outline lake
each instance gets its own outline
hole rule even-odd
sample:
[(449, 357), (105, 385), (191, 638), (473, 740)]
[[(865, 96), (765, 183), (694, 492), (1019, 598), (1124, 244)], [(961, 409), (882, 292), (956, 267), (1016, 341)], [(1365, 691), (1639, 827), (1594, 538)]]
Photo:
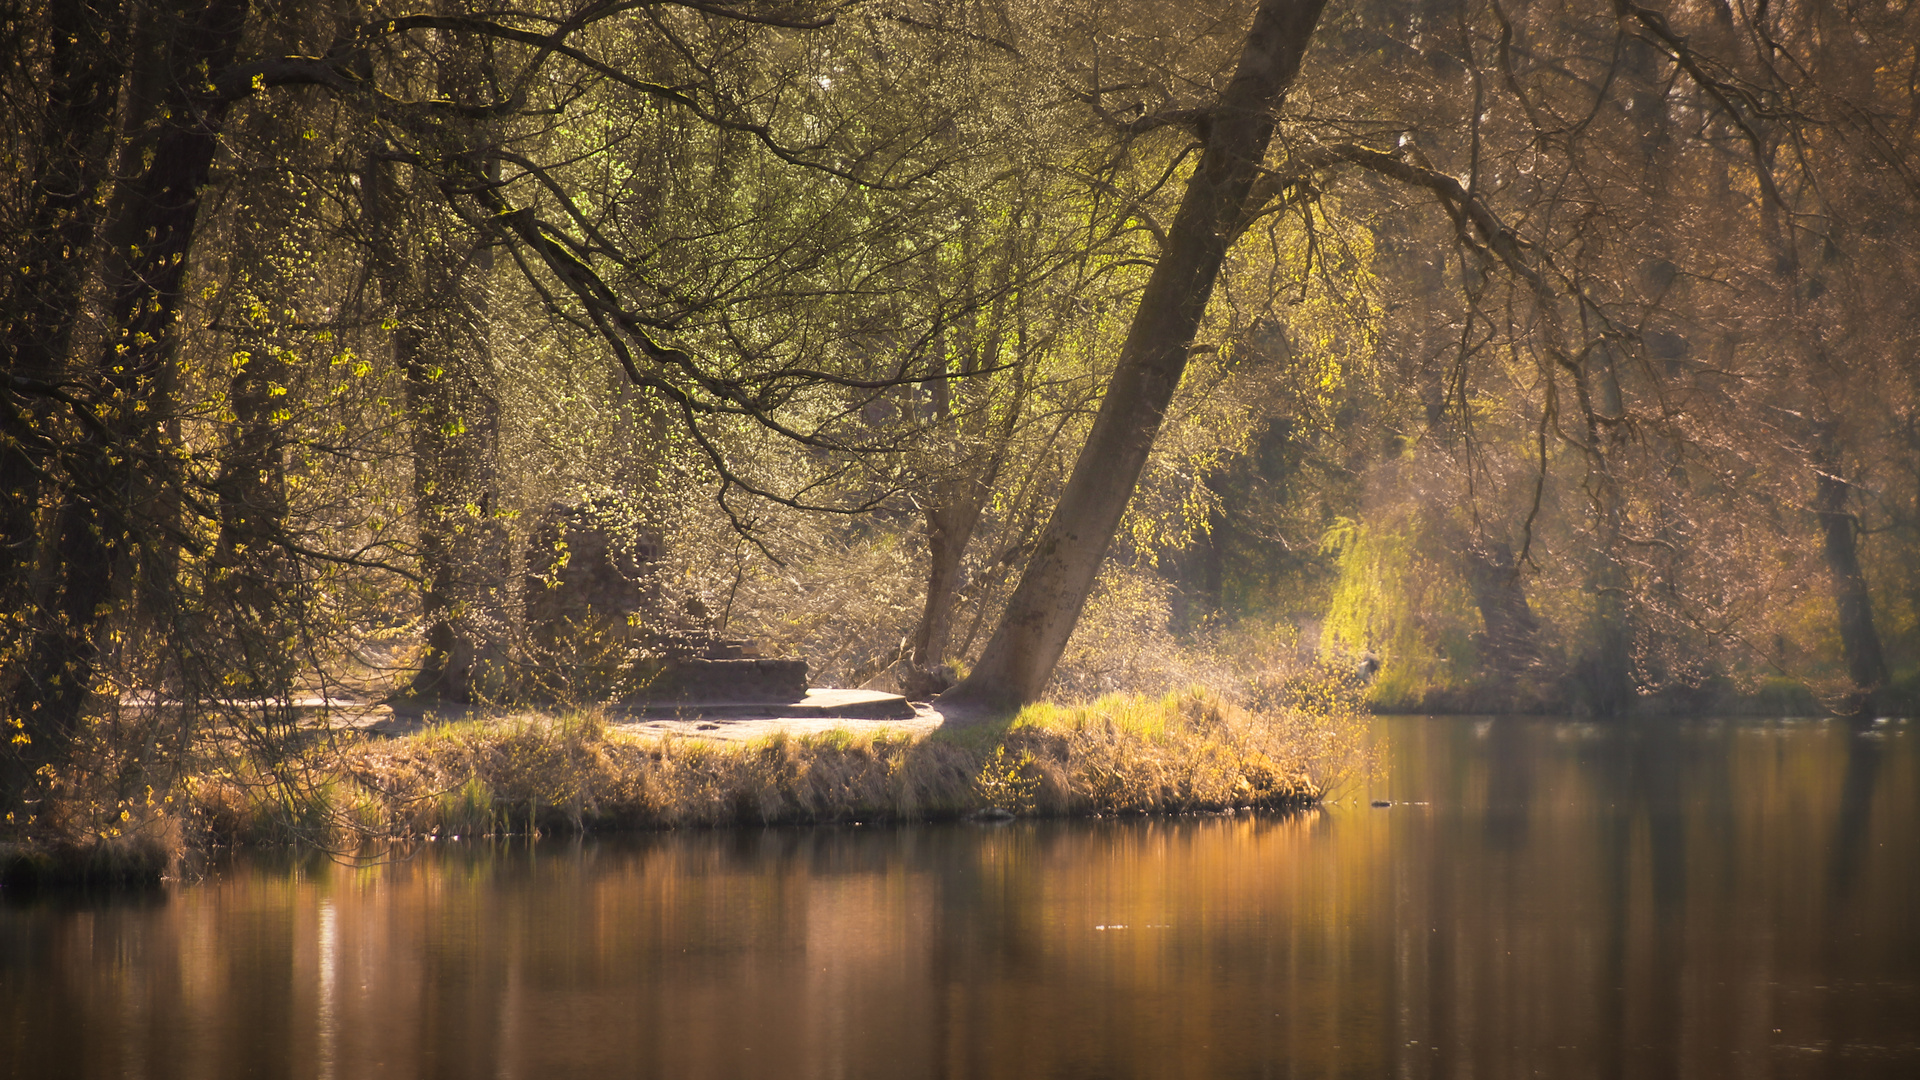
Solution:
[(1635, 1077), (1920, 1077), (1920, 740), (1898, 723), (1862, 736), (1833, 723), (1695, 722), (1613, 726), (1526, 719), (1381, 718), (1381, 769), (1308, 814), (696, 831), (619, 837), (432, 844), (408, 860), (355, 869), (316, 859), (248, 855), (148, 897), (49, 897), (0, 905), (0, 1075), (24, 1077)]

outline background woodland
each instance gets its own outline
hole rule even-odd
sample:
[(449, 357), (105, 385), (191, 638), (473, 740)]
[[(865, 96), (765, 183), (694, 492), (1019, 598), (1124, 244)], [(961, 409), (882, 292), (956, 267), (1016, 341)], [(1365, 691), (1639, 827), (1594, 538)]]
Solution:
[[(279, 762), (314, 697), (518, 704), (617, 699), (639, 638), (603, 625), (542, 637), (525, 610), (558, 569), (536, 536), (563, 511), (595, 521), (645, 580), (660, 627), (756, 641), (764, 654), (805, 656), (819, 684), (961, 689), (1000, 703), (1205, 683), (1258, 711), (1309, 667), (1367, 671), (1376, 708), (1641, 714), (1736, 708), (1870, 715), (1912, 705), (1920, 682), (1920, 8), (1905, 0), (1574, 4), (1543, 0), (854, 3), (561, 2), (525, 4), (75, 0), (0, 5), (0, 324), (0, 705), (7, 812), (33, 804), (76, 768), (148, 799), (209, 738)], [(1062, 494), (1110, 460), (1087, 442), (1103, 406), (1144, 457), (1137, 484), (1123, 474), (1052, 617), (1059, 661), (1015, 673), (982, 651), (1024, 625), (1014, 590), (1056, 553)], [(1165, 404), (1119, 412), (1160, 267), (1196, 238), (1218, 250), (1204, 285), (1172, 290), (1198, 328), (1178, 338)], [(1199, 225), (1189, 209), (1219, 160), (1243, 178)], [(1298, 64), (1249, 90), (1266, 56)]]

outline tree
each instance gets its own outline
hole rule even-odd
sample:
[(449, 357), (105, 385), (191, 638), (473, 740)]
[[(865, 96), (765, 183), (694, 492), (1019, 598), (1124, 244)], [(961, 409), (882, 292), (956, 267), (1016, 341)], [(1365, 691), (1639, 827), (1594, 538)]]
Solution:
[(939, 699), (943, 707), (957, 710), (1002, 710), (1037, 698), (1069, 640), (1188, 361), (1188, 353), (1230, 244), (1242, 227), (1276, 122), (1275, 111), (1295, 78), (1321, 12), (1322, 0), (1265, 0), (1257, 10), (1233, 78), (1200, 125), (1206, 139), (1163, 250), (1146, 287), (1101, 409), (1066, 487), (992, 639), (966, 679)]
[[(44, 602), (28, 604), (35, 620), (12, 686), (8, 714), (28, 769), (59, 761), (78, 734), (82, 715), (95, 688), (108, 617), (136, 593), (164, 598), (172, 589), (169, 554), (179, 533), (176, 476), (178, 449), (170, 412), (186, 260), (227, 102), (206, 93), (206, 73), (230, 66), (246, 23), (244, 2), (160, 5), (137, 21), (117, 22), (118, 12), (81, 11), (77, 26), (58, 22), (52, 32), (108, 40), (125, 33), (138, 62), (126, 70), (127, 97), (117, 149), (121, 178), (108, 190), (89, 244), (107, 315), (103, 325), (85, 343), (90, 359), (70, 368), (56, 350), (71, 341), (82, 300), (77, 258), (44, 250), (44, 291), (25, 305), (44, 331), (33, 337), (43, 354), (12, 380), (10, 394), (57, 402), (71, 409), (70, 429), (52, 437), (29, 429), (13, 445), (33, 447), (33, 472), (59, 471), (60, 487), (45, 511)], [(52, 141), (99, 154), (99, 135), (64, 125), (107, 120), (97, 101), (106, 90), (104, 62), (76, 47), (72, 77), (78, 84), (48, 124)], [(66, 178), (72, 165), (58, 152), (48, 162), (48, 182)], [(37, 503), (32, 476), (8, 494)], [(85, 218), (71, 218), (55, 226), (78, 235)]]
[[(7, 70), (19, 81), (41, 72), (48, 90), (41, 109), (13, 116), (11, 158), (21, 163), (8, 206), (22, 208), (10, 221), (7, 265), (21, 270), (4, 276), (4, 321), (8, 382), (0, 396), (4, 429), (0, 442), (0, 610), (0, 666), (10, 672), (0, 691), (11, 696), (37, 630), (44, 626), (35, 579), (42, 513), (59, 448), (45, 432), (50, 412), (64, 405), (52, 388), (63, 379), (67, 348), (77, 325), (90, 245), (112, 143), (116, 89), (127, 62), (114, 35), (101, 29), (122, 25), (118, 4), (70, 4), (46, 13), (44, 30), (18, 10), (10, 18)], [(53, 731), (28, 731), (29, 717), (9, 707), (4, 732), (9, 767), (0, 789), (11, 800), (35, 765), (52, 751)], [(33, 101), (25, 85), (10, 87), (9, 102)], [(28, 51), (37, 39), (48, 43), (44, 59)], [(31, 749), (36, 732), (50, 745)]]

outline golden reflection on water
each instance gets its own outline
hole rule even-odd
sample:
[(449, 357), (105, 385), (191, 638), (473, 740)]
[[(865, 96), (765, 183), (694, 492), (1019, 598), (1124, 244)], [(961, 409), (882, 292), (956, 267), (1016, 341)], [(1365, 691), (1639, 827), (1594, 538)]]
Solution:
[(1835, 725), (1703, 725), (1638, 731), (1525, 721), (1386, 720), (1386, 770), (1324, 811), (1299, 816), (694, 832), (597, 841), (438, 845), (407, 861), (367, 868), (253, 858), (149, 901), (41, 901), (0, 910), (0, 1073), (25, 1077), (1081, 1076), (1740, 1077), (1920, 1076), (1920, 799), (1913, 737), (1904, 729), (1862, 739)]

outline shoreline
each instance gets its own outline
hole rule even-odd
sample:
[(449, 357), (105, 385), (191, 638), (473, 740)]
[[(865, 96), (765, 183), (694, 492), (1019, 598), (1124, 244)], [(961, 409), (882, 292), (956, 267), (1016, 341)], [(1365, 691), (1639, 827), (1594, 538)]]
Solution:
[(1306, 809), (1360, 760), (1365, 715), (1350, 709), (1287, 710), (1256, 717), (1201, 689), (1154, 698), (1116, 695), (1076, 708), (1040, 704), (1001, 721), (955, 725), (928, 708), (909, 721), (816, 718), (614, 719), (596, 712), (529, 714), (429, 723), (408, 734), (344, 731), (270, 773), (213, 757), (183, 779), (181, 809), (122, 819), (109, 827), (18, 836), (0, 845), (0, 893), (50, 887), (151, 886), (175, 873), (185, 853), (232, 848), (303, 848), (345, 855), (370, 843), (462, 837), (640, 832), (674, 828), (944, 821), (976, 816), (1048, 818)]

